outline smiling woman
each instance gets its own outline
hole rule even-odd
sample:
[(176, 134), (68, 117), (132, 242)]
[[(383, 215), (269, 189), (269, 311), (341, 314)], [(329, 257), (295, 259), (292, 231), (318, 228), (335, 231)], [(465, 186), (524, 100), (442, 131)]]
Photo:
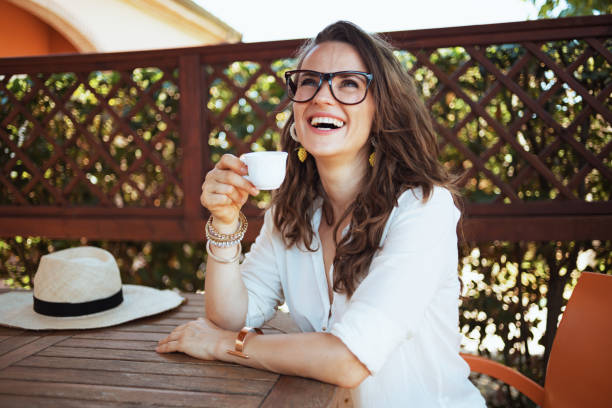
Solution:
[[(239, 158), (226, 154), (206, 176), (200, 201), (212, 214), (207, 227), (208, 253), (206, 285), (206, 318), (177, 327), (158, 347), (159, 352), (181, 351), (203, 359), (220, 359), (280, 373), (313, 378), (352, 389), (353, 404), (358, 407), (484, 407), (484, 400), (468, 379), (469, 368), (459, 355), (457, 251), (456, 227), (460, 214), (453, 202), (454, 181), (438, 160), (437, 142), (428, 113), (408, 75), (393, 54), (393, 49), (378, 36), (368, 34), (349, 22), (335, 22), (301, 49), (297, 69), (286, 74), (288, 96), (293, 100), (292, 114), (283, 130), (282, 148), (289, 153), (285, 180), (273, 197), (272, 206), (266, 213), (263, 228), (241, 266), (236, 251), (247, 227), (240, 210), (249, 196), (259, 192), (243, 177), (248, 171)], [(260, 335), (251, 328), (263, 325), (285, 301), (301, 333), (282, 335)]]
[[(313, 154), (320, 166), (333, 165), (335, 159), (342, 165), (350, 161), (355, 165), (352, 170), (354, 175), (353, 182), (359, 184), (361, 175), (365, 170), (366, 159), (356, 157), (370, 154), (367, 146), (374, 110), (374, 101), (367, 91), (373, 74), (368, 73), (357, 51), (349, 44), (337, 41), (327, 41), (314, 46), (302, 63), (300, 70), (290, 71), (287, 84), (289, 97), (295, 102), (293, 109), (296, 136), (307, 151)], [(328, 86), (322, 86), (324, 81)], [(290, 91), (295, 86), (295, 92)]]

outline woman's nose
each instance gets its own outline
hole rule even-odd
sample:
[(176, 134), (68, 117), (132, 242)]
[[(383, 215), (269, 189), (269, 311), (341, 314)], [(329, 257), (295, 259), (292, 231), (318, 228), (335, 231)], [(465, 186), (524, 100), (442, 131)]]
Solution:
[(327, 104), (331, 104), (335, 102), (335, 99), (332, 93), (329, 85), (327, 81), (324, 81), (321, 85), (320, 89), (318, 91), (315, 95), (313, 99), (313, 103)]

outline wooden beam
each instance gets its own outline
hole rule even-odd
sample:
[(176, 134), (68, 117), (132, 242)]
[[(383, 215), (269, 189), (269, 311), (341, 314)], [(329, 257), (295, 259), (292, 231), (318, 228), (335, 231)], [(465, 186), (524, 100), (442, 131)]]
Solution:
[(181, 170), (184, 192), (184, 209), (185, 227), (188, 228), (187, 236), (194, 238), (203, 230), (197, 227), (201, 217), (200, 195), (203, 175), (202, 139), (208, 140), (203, 133), (202, 120), (202, 111), (200, 107), (204, 106), (200, 70), (200, 59), (198, 54), (189, 54), (180, 57), (179, 79), (181, 96), (180, 101), (180, 135), (179, 135), (183, 158), (181, 162)]
[[(203, 235), (205, 219), (190, 223), (179, 217), (175, 218), (94, 217), (80, 218), (30, 217), (12, 217), (0, 216), (0, 237), (29, 236), (40, 236), (59, 239), (79, 239), (83, 237), (90, 239), (147, 241), (204, 241)], [(505, 215), (489, 216), (466, 216), (458, 230), (460, 240), (483, 242), (496, 240), (509, 241), (590, 240), (594, 239), (605, 240), (612, 239), (612, 215), (597, 215), (509, 216)], [(254, 242), (263, 223), (263, 216), (251, 215), (249, 219), (249, 228), (245, 237), (246, 242)]]
[(126, 217), (77, 217), (69, 218), (47, 217), (8, 217), (0, 214), (0, 237), (29, 236), (39, 236), (60, 239), (79, 239), (85, 237), (89, 239), (112, 240), (157, 241), (196, 241), (203, 238), (194, 234), (194, 230), (203, 231), (204, 222), (197, 223), (195, 228), (191, 226), (181, 217), (172, 218)]
[(462, 224), (463, 233), (459, 227), (459, 235), (461, 240), (471, 242), (482, 242), (498, 240), (503, 241), (539, 241), (602, 240), (612, 239), (612, 215), (584, 215), (580, 216), (527, 216), (521, 217), (493, 216), (467, 217)]

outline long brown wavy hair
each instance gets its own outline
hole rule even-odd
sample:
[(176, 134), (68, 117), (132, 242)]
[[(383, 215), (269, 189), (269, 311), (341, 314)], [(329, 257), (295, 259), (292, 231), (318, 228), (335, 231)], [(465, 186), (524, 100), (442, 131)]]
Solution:
[(376, 108), (371, 129), (370, 139), (375, 149), (376, 159), (362, 183), (362, 188), (340, 219), (335, 220), (330, 202), (320, 180), (314, 159), (310, 155), (302, 164), (295, 153), (300, 145), (290, 137), (289, 128), (295, 119), (291, 115), (283, 130), (281, 140), (282, 150), (289, 152), (286, 180), (273, 196), (272, 204), (275, 225), (281, 233), (288, 248), (294, 245), (303, 245), (306, 250), (317, 251), (313, 246), (314, 233), (311, 224), (315, 200), (322, 199), (323, 219), (331, 226), (335, 226), (333, 236), (336, 241), (339, 225), (350, 215), (350, 226), (348, 232), (336, 245), (333, 290), (338, 293), (346, 293), (349, 298), (367, 273), (374, 254), (379, 247), (384, 227), (392, 210), (401, 194), (410, 188), (422, 187), (424, 202), (429, 198), (435, 185), (443, 186), (456, 194), (455, 181), (438, 160), (438, 144), (429, 113), (418, 93), (410, 76), (394, 55), (394, 48), (378, 35), (368, 34), (352, 23), (340, 21), (328, 26), (313, 39), (305, 43), (298, 52), (298, 68), (302, 65), (303, 60), (316, 45), (330, 41), (337, 41), (350, 44), (356, 49), (374, 79), (370, 87)]

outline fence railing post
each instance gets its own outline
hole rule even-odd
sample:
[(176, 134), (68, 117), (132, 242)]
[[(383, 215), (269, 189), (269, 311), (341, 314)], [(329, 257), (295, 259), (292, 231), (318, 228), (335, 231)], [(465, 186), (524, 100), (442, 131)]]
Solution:
[(180, 133), (181, 147), (183, 151), (183, 159), (181, 171), (184, 187), (183, 205), (185, 213), (183, 221), (187, 238), (194, 240), (200, 239), (203, 230), (200, 199), (203, 166), (202, 157), (202, 147), (203, 123), (201, 110), (203, 102), (200, 69), (200, 58), (198, 54), (188, 54), (180, 56), (179, 62), (180, 112)]

